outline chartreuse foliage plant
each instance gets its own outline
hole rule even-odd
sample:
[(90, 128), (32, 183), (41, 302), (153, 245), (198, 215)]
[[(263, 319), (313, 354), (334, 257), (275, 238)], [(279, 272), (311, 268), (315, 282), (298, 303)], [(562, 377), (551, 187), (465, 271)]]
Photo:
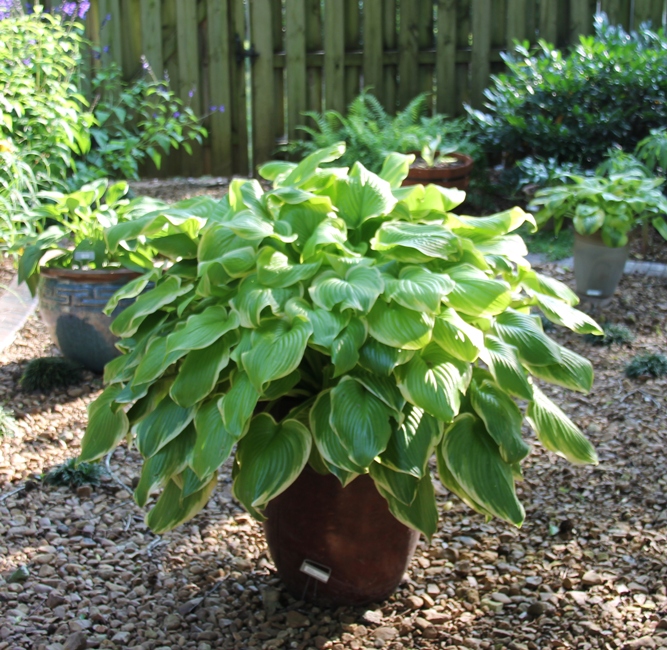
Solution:
[[(523, 241), (511, 232), (533, 217), (517, 208), (481, 219), (452, 214), (465, 193), (435, 186), (399, 187), (408, 170), (407, 156), (390, 154), (378, 176), (356, 163), (352, 168), (320, 167), (343, 155), (342, 143), (311, 154), (299, 164), (272, 161), (259, 170), (274, 188), (265, 192), (257, 181), (235, 179), (226, 198), (199, 204), (197, 213), (173, 208), (171, 215), (158, 211), (108, 231), (110, 243), (158, 230), (181, 219), (183, 235), (173, 246), (174, 265), (144, 275), (116, 294), (116, 298), (139, 296), (111, 325), (124, 353), (105, 367), (106, 389), (91, 406), (80, 461), (95, 461), (126, 439), (133, 442), (145, 460), (134, 498), (143, 506), (153, 491), (163, 489), (146, 518), (152, 530), (166, 532), (203, 508), (216, 484), (217, 468), (234, 453), (234, 496), (259, 520), (267, 503), (291, 484), (308, 463), (318, 472), (335, 474), (343, 485), (368, 472), (396, 518), (431, 537), (438, 519), (429, 461), (435, 453), (441, 482), (477, 511), (520, 525), (525, 517), (513, 483), (521, 477), (520, 462), (530, 451), (520, 432), (526, 418), (544, 446), (575, 463), (597, 463), (594, 449), (568, 417), (538, 388), (535, 378), (586, 393), (594, 379), (590, 362), (548, 338), (533, 307), (541, 310), (549, 320), (580, 333), (601, 333), (596, 323), (573, 307), (578, 298), (565, 286), (534, 271), (526, 261)], [(155, 287), (139, 295), (150, 279)]]

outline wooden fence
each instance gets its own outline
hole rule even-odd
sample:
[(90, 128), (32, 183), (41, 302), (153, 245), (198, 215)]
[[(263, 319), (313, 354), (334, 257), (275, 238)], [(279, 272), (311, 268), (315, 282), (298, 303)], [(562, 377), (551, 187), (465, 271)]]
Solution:
[(141, 55), (145, 55), (157, 77), (168, 76), (172, 87), (203, 119), (210, 132), (209, 140), (190, 157), (172, 156), (163, 173), (197, 176), (206, 173), (225, 175), (248, 173), (250, 160), (255, 164), (270, 159), (278, 142), (298, 136), (303, 111), (330, 108), (342, 111), (361, 89), (370, 86), (389, 111), (405, 106), (419, 91), (433, 92), (435, 109), (453, 116), (461, 112), (464, 101), (479, 107), (491, 73), (502, 70), (501, 52), (511, 47), (514, 40), (543, 38), (562, 47), (577, 42), (580, 34), (591, 33), (595, 8), (608, 12), (611, 21), (632, 30), (647, 19), (656, 27), (664, 24), (667, 0), (548, 0), (92, 0), (86, 28), (91, 39), (121, 65), (127, 79), (141, 73)]

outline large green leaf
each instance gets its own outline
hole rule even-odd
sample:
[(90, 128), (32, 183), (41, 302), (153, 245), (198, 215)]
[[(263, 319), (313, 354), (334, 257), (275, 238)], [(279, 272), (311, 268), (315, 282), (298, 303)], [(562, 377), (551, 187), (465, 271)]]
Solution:
[(399, 419), (405, 405), (405, 401), (393, 378), (388, 377), (369, 372), (361, 367), (357, 367), (350, 372), (350, 376), (360, 382), (364, 387), (381, 400), (390, 408), (395, 412), (397, 420)]
[(156, 408), (138, 423), (135, 427), (137, 448), (145, 459), (150, 458), (169, 442), (181, 433), (194, 417), (194, 408), (184, 408), (175, 403), (168, 395), (158, 404)]
[(431, 315), (409, 309), (394, 303), (387, 304), (383, 301), (378, 301), (368, 316), (369, 329), (371, 336), (386, 345), (407, 350), (417, 350), (423, 348), (431, 339), (432, 330), (434, 325), (434, 319)]
[(502, 340), (516, 348), (522, 361), (533, 366), (547, 366), (551, 364), (557, 364), (561, 362), (560, 347), (543, 332), (539, 319), (530, 315), (509, 309), (496, 317), (494, 328), (497, 334)]
[(407, 364), (398, 367), (394, 372), (397, 378), (398, 385), (406, 400), (443, 422), (450, 422), (458, 413), (461, 401), (461, 394), (466, 392), (471, 376), (471, 368), (469, 364), (449, 355), (436, 344), (430, 344), (420, 354), (415, 354)]
[(309, 339), (312, 333), (312, 325), (309, 321), (302, 318), (295, 318), (290, 324), (287, 320), (271, 319), (264, 321), (257, 330), (253, 333), (251, 349), (241, 355), (243, 366), (251, 382), (256, 389), (260, 393), (267, 382), (283, 377), (289, 374), (299, 366)]
[(577, 427), (565, 414), (561, 409), (557, 406), (536, 387), (534, 387), (534, 398), (528, 407), (526, 418), (537, 434), (538, 438), (544, 447), (566, 458), (571, 462), (577, 464), (598, 464), (598, 458), (594, 448)]
[(227, 313), (226, 309), (220, 305), (211, 305), (198, 314), (188, 317), (183, 327), (173, 332), (167, 339), (167, 351), (182, 350), (188, 351), (202, 349), (208, 347), (229, 331), (239, 327), (239, 316), (234, 312)]
[(397, 152), (393, 152), (386, 157), (379, 175), (380, 178), (388, 182), (393, 190), (400, 188), (403, 181), (408, 176), (410, 164), (415, 160), (414, 154), (405, 155)]
[(453, 356), (464, 361), (475, 362), (484, 346), (484, 337), (483, 332), (468, 323), (453, 309), (447, 308), (436, 317), (432, 335), (433, 341)]
[(261, 252), (257, 260), (257, 276), (260, 283), (266, 287), (275, 288), (284, 288), (308, 279), (312, 277), (319, 269), (321, 262), (319, 261), (307, 264), (292, 264), (289, 258), (284, 254), (269, 247), (265, 247)]
[(512, 298), (510, 288), (506, 283), (490, 278), (482, 271), (468, 264), (463, 264), (448, 270), (448, 274), (454, 282), (454, 288), (444, 299), (446, 303), (457, 311), (475, 317), (486, 317), (502, 313), (510, 305)]
[(373, 479), (377, 487), (381, 488), (383, 492), (389, 494), (406, 506), (412, 505), (418, 490), (420, 479), (409, 474), (395, 471), (388, 467), (377, 462), (373, 462), (369, 469), (369, 474)]
[(484, 423), (487, 431), (499, 447), (502, 458), (509, 464), (515, 463), (526, 457), (530, 451), (530, 446), (522, 439), (521, 432), (523, 415), (513, 400), (494, 382), (486, 380), (479, 384), (474, 382), (470, 393), (472, 406), (477, 414)]
[(184, 470), (187, 464), (195, 442), (195, 433), (191, 424), (182, 433), (172, 440), (150, 458), (145, 460), (142, 468), (140, 480), (135, 490), (134, 496), (135, 500), (140, 507), (144, 507), (152, 491), (166, 485), (167, 481)]
[(383, 280), (378, 268), (358, 265), (349, 268), (344, 278), (338, 275), (335, 271), (329, 270), (323, 271), (313, 280), (309, 290), (310, 295), (314, 303), (318, 306), (329, 311), (338, 306), (340, 310), (353, 309), (365, 314), (370, 311), (383, 289)]
[(599, 325), (591, 318), (582, 312), (571, 307), (567, 304), (556, 298), (540, 294), (536, 294), (536, 298), (539, 306), (547, 318), (554, 323), (565, 326), (579, 334), (593, 334), (602, 335), (603, 332)]
[(332, 245), (341, 251), (346, 254), (352, 254), (352, 251), (347, 240), (347, 227), (344, 221), (338, 218), (329, 217), (320, 222), (315, 228), (310, 237), (304, 242), (302, 253), (302, 260), (312, 259), (320, 251), (326, 247)]
[(486, 217), (480, 217), (458, 216), (456, 225), (452, 225), (452, 230), (458, 234), (475, 239), (482, 239), (494, 237), (508, 233), (520, 227), (523, 223), (528, 222), (536, 229), (534, 217), (520, 208), (514, 207), (509, 210)]
[(250, 512), (255, 513), (294, 482), (304, 468), (310, 453), (312, 438), (307, 428), (297, 420), (288, 419), (278, 424), (269, 414), (259, 414), (252, 419), (247, 433), (238, 444), (236, 459), (238, 467), (233, 486), (234, 495)]
[(519, 360), (516, 349), (491, 335), (487, 335), (485, 339), (485, 349), (481, 355), (497, 383), (509, 394), (528, 400), (532, 399), (533, 387), (529, 381), (525, 371)]
[(421, 532), (430, 541), (437, 528), (439, 518), (435, 498), (435, 494), (431, 477), (427, 475), (419, 481), (416, 496), (411, 505), (407, 506), (393, 496), (381, 486), (376, 483), (379, 492), (387, 501), (390, 511), (396, 518), (407, 526)]
[(299, 187), (311, 179), (320, 164), (333, 161), (341, 157), (345, 151), (345, 142), (339, 142), (327, 147), (319, 150), (311, 154), (305, 158), (295, 167), (290, 172), (279, 184), (284, 187), (295, 186)]
[(348, 372), (355, 367), (359, 359), (359, 350), (366, 340), (367, 334), (366, 326), (362, 320), (357, 318), (352, 318), (347, 326), (336, 338), (331, 345), (331, 358), (335, 368), (334, 376), (338, 377)]
[(497, 445), (485, 430), (482, 421), (468, 413), (458, 416), (444, 433), (441, 451), (447, 466), (458, 483), (477, 503), (494, 515), (518, 526), (522, 525), (525, 513), (515, 494), (513, 473), (511, 466), (502, 459)]
[(430, 261), (434, 258), (444, 259), (448, 261), (458, 259), (462, 250), (460, 240), (445, 226), (434, 224), (422, 224), (397, 221), (385, 222), (376, 232), (375, 236), (371, 241), (372, 249), (383, 253), (389, 257), (403, 261), (418, 264)]
[(558, 298), (571, 306), (575, 306), (579, 303), (579, 299), (576, 294), (563, 283), (547, 276), (538, 273), (531, 269), (522, 269), (520, 276), (521, 283), (528, 289), (534, 292), (544, 294), (554, 298)]
[(422, 409), (409, 404), (404, 409), (404, 419), (400, 426), (394, 428), (386, 449), (380, 456), (380, 462), (390, 468), (420, 478), (428, 474), (428, 463), (436, 446), (439, 442), (443, 431), (443, 423), (427, 413)]
[(433, 273), (423, 267), (415, 266), (405, 266), (400, 272), (397, 279), (384, 273), (384, 295), (388, 300), (392, 300), (405, 307), (418, 311), (437, 312), (444, 297), (448, 293), (454, 288), (454, 284), (447, 275)]
[(239, 315), (241, 326), (248, 328), (255, 328), (259, 326), (261, 314), (266, 307), (270, 307), (274, 314), (278, 314), (283, 311), (285, 303), (289, 300), (299, 296), (299, 290), (298, 285), (293, 287), (281, 289), (271, 289), (263, 286), (259, 281), (256, 274), (252, 274), (243, 279), (238, 287), (236, 295), (229, 303)]
[(145, 290), (149, 283), (154, 282), (159, 278), (160, 274), (159, 269), (154, 269), (130, 281), (112, 295), (103, 310), (106, 315), (111, 315), (121, 300), (131, 299), (137, 297)]
[(196, 432), (196, 438), (191, 456), (190, 467), (202, 479), (214, 473), (230, 455), (234, 444), (237, 442), (237, 438), (228, 431), (224, 424), (220, 408), (222, 400), (214, 398), (205, 402), (198, 408), (194, 420), (194, 425)]
[(556, 364), (535, 366), (527, 364), (531, 373), (541, 379), (579, 392), (588, 393), (592, 387), (594, 376), (592, 364), (587, 359), (564, 347), (559, 346), (561, 361)]
[(365, 469), (355, 464), (351, 459), (349, 454), (343, 445), (338, 435), (331, 426), (331, 390), (320, 393), (310, 411), (309, 418), (310, 429), (317, 449), (324, 460), (341, 469), (356, 474), (364, 473)]
[(406, 362), (412, 357), (413, 351), (406, 351), (385, 345), (373, 338), (369, 338), (359, 350), (359, 364), (367, 370), (379, 375), (389, 376), (393, 371), (396, 366)]
[(182, 490), (174, 480), (170, 480), (160, 496), (156, 504), (147, 515), (146, 523), (155, 534), (162, 534), (191, 519), (204, 507), (217, 483), (217, 477), (215, 473), (206, 485), (199, 491), (186, 497), (183, 496)]
[(115, 448), (125, 436), (129, 429), (129, 419), (123, 410), (116, 410), (112, 408), (115, 398), (122, 391), (122, 386), (118, 384), (112, 384), (103, 391), (88, 407), (88, 422), (81, 446), (81, 452), (76, 462), (88, 462), (97, 460)]
[(193, 350), (186, 355), (181, 365), (177, 376), (170, 390), (170, 395), (175, 402), (185, 408), (193, 406), (208, 396), (217, 384), (220, 373), (229, 364), (230, 337), (225, 336), (206, 348), (199, 350)]
[(339, 383), (331, 392), (331, 412), (330, 423), (347, 452), (352, 463), (359, 468), (367, 468), (376, 456), (386, 448), (391, 432), (389, 420), (390, 412), (386, 405), (361, 384), (350, 377), (343, 377)]
[(132, 380), (132, 384), (138, 386), (151, 382), (159, 377), (173, 364), (187, 353), (187, 349), (178, 349), (167, 352), (169, 338), (165, 337), (157, 336), (149, 344), (135, 371)]
[(260, 395), (245, 372), (235, 372), (232, 378), (232, 385), (219, 406), (222, 414), (224, 426), (230, 434), (236, 438), (240, 438), (244, 433), (259, 399)]
[(364, 221), (377, 216), (389, 214), (397, 203), (391, 191), (391, 185), (386, 181), (365, 169), (361, 162), (356, 162), (347, 178), (338, 182), (337, 206), (341, 217), (350, 228), (359, 228)]

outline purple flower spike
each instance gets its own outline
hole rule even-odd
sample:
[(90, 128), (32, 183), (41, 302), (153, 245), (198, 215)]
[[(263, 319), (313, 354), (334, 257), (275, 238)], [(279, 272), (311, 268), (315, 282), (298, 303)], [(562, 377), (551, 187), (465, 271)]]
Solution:
[(110, 47), (111, 46), (107, 45), (103, 47), (103, 51), (104, 53), (108, 53), (110, 51)]
[(179, 118), (181, 114), (179, 111), (175, 111), (173, 114), (174, 119), (175, 118)]
[(195, 93), (195, 89), (194, 88), (190, 90), (188, 94), (189, 98), (193, 98), (193, 97)]
[(215, 105), (211, 105), (209, 108), (210, 112), (213, 113), (217, 111), (218, 109), (219, 108)]
[(226, 112), (225, 111), (225, 107), (224, 105), (220, 105), (219, 107), (219, 111), (222, 113)]

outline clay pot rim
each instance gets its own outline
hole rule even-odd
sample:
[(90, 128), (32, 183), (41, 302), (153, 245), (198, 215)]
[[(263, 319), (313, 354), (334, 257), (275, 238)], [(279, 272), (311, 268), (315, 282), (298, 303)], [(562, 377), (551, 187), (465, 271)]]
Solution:
[(113, 282), (124, 280), (129, 281), (142, 275), (141, 273), (124, 268), (115, 268), (93, 269), (89, 270), (83, 269), (70, 269), (50, 267), (41, 267), (40, 274), (46, 277), (57, 279), (74, 280), (74, 281), (100, 283)]
[[(472, 157), (466, 154), (458, 152), (453, 152), (446, 155), (456, 158), (456, 162), (437, 165), (433, 167), (413, 167), (414, 163), (410, 164), (410, 171), (427, 171), (431, 172), (455, 170), (462, 170), (473, 166), (474, 162)], [(417, 151), (411, 151), (407, 153), (414, 155), (416, 159), (421, 158), (421, 152)]]

